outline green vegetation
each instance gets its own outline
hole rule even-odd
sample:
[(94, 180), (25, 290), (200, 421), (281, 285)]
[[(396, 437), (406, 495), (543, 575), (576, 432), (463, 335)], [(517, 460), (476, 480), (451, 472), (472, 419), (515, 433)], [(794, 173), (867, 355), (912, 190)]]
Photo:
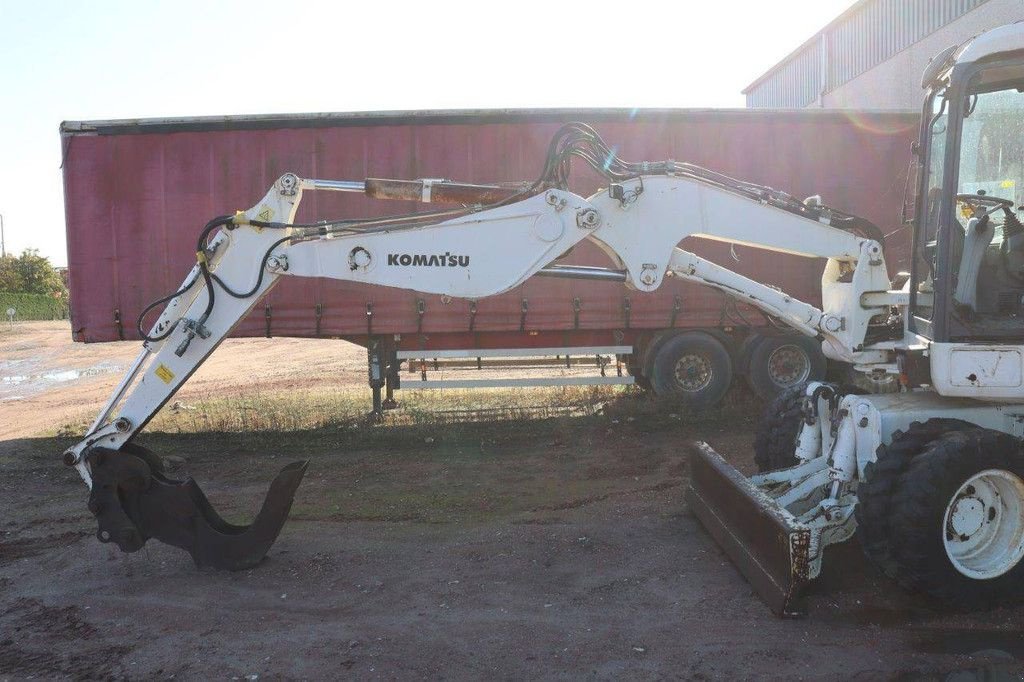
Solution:
[(69, 312), (67, 297), (57, 298), (51, 295), (30, 293), (12, 293), (0, 291), (0, 313), (6, 321), (6, 310), (13, 307), (16, 311), (15, 320), (19, 321), (30, 320), (50, 320), (67, 319)]
[(69, 300), (67, 287), (61, 275), (50, 263), (48, 259), (42, 256), (34, 249), (27, 249), (18, 257), (10, 255), (0, 258), (0, 314), (5, 315), (7, 309), (12, 308), (16, 310), (15, 320), (42, 320), (65, 319), (69, 313)]
[[(465, 432), (494, 428), (506, 433), (508, 429), (535, 430), (553, 422), (585, 424), (590, 417), (642, 423), (652, 429), (654, 424), (689, 424), (721, 419), (735, 419), (762, 409), (756, 398), (744, 389), (735, 389), (720, 407), (704, 412), (688, 412), (667, 401), (651, 400), (638, 388), (615, 386), (578, 386), (501, 389), (452, 389), (440, 391), (403, 390), (396, 393), (400, 409), (385, 412), (382, 425), (368, 422), (369, 390), (358, 388), (330, 390), (282, 390), (256, 385), (232, 395), (200, 399), (178, 398), (168, 403), (146, 427), (146, 438), (194, 434), (221, 439), (235, 447), (258, 447), (273, 443), (288, 443), (298, 437), (307, 442), (325, 436), (328, 448), (340, 445), (395, 444), (415, 433), (441, 442)], [(85, 430), (93, 415), (90, 411), (46, 434), (72, 438)]]
[[(365, 438), (369, 405), (369, 390), (362, 388), (327, 390), (322, 389), (277, 391), (254, 385), (235, 395), (214, 397), (193, 402), (186, 398), (173, 400), (160, 411), (146, 429), (150, 433), (205, 433), (260, 434), (256, 439), (261, 440), (271, 434), (327, 429), (334, 433), (347, 431)], [(489, 389), (430, 391), (399, 391), (396, 395), (401, 409), (385, 412), (385, 424), (390, 427), (398, 426), (447, 427), (469, 422), (490, 422), (501, 423), (533, 421), (556, 417), (594, 415), (610, 402), (629, 396), (641, 397), (635, 389), (611, 386), (568, 386), (530, 389)], [(83, 414), (78, 422), (66, 424), (58, 431), (59, 435), (80, 434), (92, 414)]]

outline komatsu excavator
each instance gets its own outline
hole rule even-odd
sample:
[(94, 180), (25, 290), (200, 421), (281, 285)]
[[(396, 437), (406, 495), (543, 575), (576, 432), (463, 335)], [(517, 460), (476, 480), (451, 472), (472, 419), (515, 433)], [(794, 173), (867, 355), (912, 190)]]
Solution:
[[(553, 137), (540, 178), (517, 186), (480, 186), (441, 181), (332, 181), (282, 175), (253, 208), (210, 221), (198, 236), (195, 265), (178, 290), (148, 306), (138, 321), (144, 347), (85, 437), (63, 455), (90, 487), (89, 508), (98, 520), (98, 538), (131, 553), (151, 538), (188, 550), (197, 564), (235, 570), (256, 565), (275, 541), (308, 464), (299, 461), (280, 472), (252, 526), (235, 526), (220, 519), (194, 481), (167, 478), (158, 457), (132, 440), (266, 292), (284, 277), (324, 277), (473, 299), (502, 293), (534, 275), (619, 281), (640, 292), (656, 290), (667, 276), (697, 282), (738, 298), (821, 342), (825, 355), (865, 373), (898, 380), (899, 392), (869, 396), (843, 385), (818, 381), (784, 392), (771, 407), (754, 446), (762, 473), (747, 480), (705, 444), (693, 444), (688, 504), (772, 608), (784, 616), (803, 612), (802, 586), (820, 573), (824, 548), (859, 533), (867, 555), (900, 583), (961, 607), (982, 607), (1024, 595), (1024, 227), (1014, 211), (1024, 177), (1024, 23), (992, 30), (935, 58), (923, 78), (927, 93), (915, 163), (919, 169), (910, 278), (899, 290), (892, 287), (877, 226), (811, 198), (806, 200), (679, 161), (625, 163), (584, 124), (567, 124)], [(679, 248), (689, 235), (826, 260), (820, 309)], [(456, 203), (451, 209), (371, 219), (348, 218), (303, 224), (294, 222), (299, 201), (309, 191), (359, 191), (377, 197)], [(580, 159), (608, 179), (607, 186), (586, 199), (567, 190), (572, 159)], [(612, 262), (606, 269), (559, 264), (560, 257), (585, 238), (597, 243)], [(164, 305), (147, 333), (143, 320)]]

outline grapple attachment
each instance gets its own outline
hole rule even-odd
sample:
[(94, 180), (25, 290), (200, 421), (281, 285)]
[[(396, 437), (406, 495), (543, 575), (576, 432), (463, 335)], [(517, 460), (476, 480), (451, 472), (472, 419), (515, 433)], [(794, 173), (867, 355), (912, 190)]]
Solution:
[(704, 442), (691, 443), (690, 482), (686, 497), (690, 508), (759, 595), (777, 615), (788, 617), (806, 615), (806, 606), (802, 591), (809, 578), (811, 530), (754, 485)]
[(93, 480), (88, 506), (98, 521), (97, 537), (103, 542), (114, 542), (124, 552), (136, 552), (151, 538), (188, 551), (199, 568), (206, 566), (234, 571), (253, 567), (260, 563), (278, 535), (290, 511), (294, 496), (307, 468), (308, 461), (295, 462), (285, 467), (273, 481), (260, 511), (252, 525), (242, 526), (229, 523), (219, 516), (193, 479), (175, 480), (164, 475), (161, 459), (143, 448), (128, 444), (117, 450), (95, 447), (88, 454)]

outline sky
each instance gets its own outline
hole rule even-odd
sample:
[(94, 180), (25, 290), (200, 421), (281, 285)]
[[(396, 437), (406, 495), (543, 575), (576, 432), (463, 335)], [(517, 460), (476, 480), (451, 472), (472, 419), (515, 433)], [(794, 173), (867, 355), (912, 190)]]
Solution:
[(67, 264), (58, 125), (61, 121), (211, 115), (477, 108), (566, 107), (743, 107), (742, 89), (852, 4), (852, 0), (740, 0), (653, 2), (549, 1), (406, 2), (398, 0), (267, 2), (260, 0), (90, 0), (0, 0), (0, 205), (7, 253), (36, 247), (56, 265)]

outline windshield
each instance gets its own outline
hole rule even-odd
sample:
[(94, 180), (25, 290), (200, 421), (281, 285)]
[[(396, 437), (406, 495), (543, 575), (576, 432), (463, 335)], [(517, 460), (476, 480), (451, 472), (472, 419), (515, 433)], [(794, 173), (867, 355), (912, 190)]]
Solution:
[[(1024, 184), (1024, 94), (1013, 89), (978, 94), (970, 97), (962, 130), (958, 193), (984, 195), (1006, 199), (1020, 206)], [(1000, 227), (1005, 223), (1005, 211), (994, 211), (990, 220), (996, 227), (996, 240), (1002, 239)], [(969, 210), (969, 202), (961, 202), (962, 213)]]
[(969, 91), (962, 104), (963, 116), (953, 208), (947, 233), (950, 240), (951, 334), (968, 339), (1019, 332), (1024, 328), (1024, 228), (1020, 221), (1019, 207), (1024, 196), (1024, 95), (1017, 86), (996, 88), (984, 85), (985, 72), (980, 72), (974, 92)]

